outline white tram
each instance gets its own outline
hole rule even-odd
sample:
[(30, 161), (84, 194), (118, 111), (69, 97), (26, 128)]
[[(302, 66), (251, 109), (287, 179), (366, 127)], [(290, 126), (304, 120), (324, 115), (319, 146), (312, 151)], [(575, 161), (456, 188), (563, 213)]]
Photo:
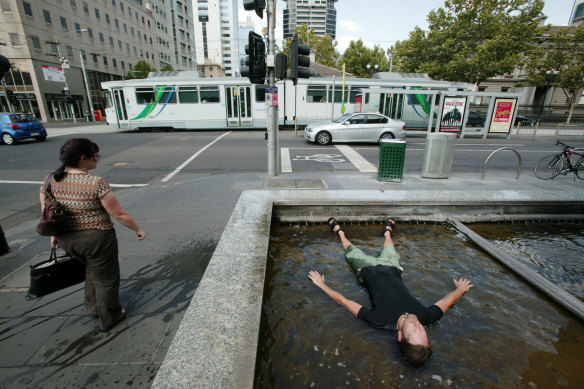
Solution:
[[(252, 85), (247, 78), (199, 78), (196, 72), (176, 72), (155, 73), (144, 79), (102, 82), (102, 88), (106, 90), (108, 105), (105, 111), (108, 124), (117, 129), (137, 130), (151, 128), (196, 129), (253, 128), (267, 128), (267, 111), (265, 99), (266, 85)], [(429, 106), (432, 102), (428, 95), (414, 92), (426, 90), (457, 91), (473, 91), (474, 85), (433, 80), (423, 74), (382, 73), (371, 79), (345, 78), (344, 112), (365, 111), (376, 111), (405, 122), (407, 128), (423, 128), (428, 121)], [(311, 78), (299, 80), (296, 88), (290, 80), (278, 81), (278, 117), (279, 125), (306, 125), (314, 122), (334, 120), (342, 115), (343, 95), (342, 78)], [(388, 88), (407, 90), (413, 93), (387, 93)]]

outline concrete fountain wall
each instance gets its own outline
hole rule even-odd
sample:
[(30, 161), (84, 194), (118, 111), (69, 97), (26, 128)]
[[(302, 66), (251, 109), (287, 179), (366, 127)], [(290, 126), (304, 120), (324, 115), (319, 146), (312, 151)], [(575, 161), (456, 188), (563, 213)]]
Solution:
[[(294, 222), (324, 222), (332, 215), (343, 221), (380, 221), (390, 216), (398, 220), (414, 220), (440, 222), (451, 220), (456, 222), (558, 219), (563, 220), (584, 219), (584, 193), (536, 191), (426, 191), (422, 190), (400, 191), (294, 190), (254, 190), (243, 192), (177, 332), (165, 359), (153, 383), (152, 388), (205, 388), (218, 387), (249, 388), (253, 387), (271, 219)], [(577, 300), (582, 305), (575, 307), (584, 313), (583, 304)]]

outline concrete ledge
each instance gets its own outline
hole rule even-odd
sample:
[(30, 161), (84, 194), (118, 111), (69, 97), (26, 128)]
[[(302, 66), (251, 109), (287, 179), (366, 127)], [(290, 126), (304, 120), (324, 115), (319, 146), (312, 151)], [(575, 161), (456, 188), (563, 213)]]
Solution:
[[(397, 191), (293, 190), (252, 190), (243, 192), (176, 334), (168, 353), (153, 382), (152, 388), (253, 388), (269, 236), (272, 216), (284, 213), (299, 220), (324, 221), (330, 216), (338, 216), (344, 220), (379, 220), (388, 215), (427, 220), (443, 221), (462, 213), (472, 217), (498, 215), (506, 220), (525, 219), (522, 209), (532, 216), (556, 214), (559, 219), (581, 217), (584, 204), (584, 192), (522, 191), (462, 191), (423, 190)], [(293, 212), (287, 212), (287, 207), (293, 207)], [(512, 208), (513, 215), (505, 214)]]

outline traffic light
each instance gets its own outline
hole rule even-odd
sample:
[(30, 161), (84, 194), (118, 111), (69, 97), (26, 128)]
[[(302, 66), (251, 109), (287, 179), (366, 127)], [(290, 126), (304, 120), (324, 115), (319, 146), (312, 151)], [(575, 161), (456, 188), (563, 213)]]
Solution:
[(310, 59), (308, 56), (310, 52), (310, 46), (307, 44), (303, 44), (298, 42), (298, 36), (299, 35), (295, 34), (290, 47), (290, 73), (289, 78), (293, 80), (294, 85), (296, 85), (298, 78), (309, 78), (310, 74), (309, 65), (310, 67)]
[(278, 53), (275, 58), (276, 62), (276, 78), (281, 80), (286, 78), (287, 70), (288, 66), (287, 65), (287, 56), (282, 53)]
[(245, 48), (246, 53), (248, 56), (245, 60), (245, 66), (241, 68), (241, 75), (250, 79), (251, 83), (256, 84), (264, 84), (266, 75), (265, 50), (265, 44), (262, 37), (250, 30), (248, 38), (248, 44)]
[(244, 9), (248, 11), (252, 11), (255, 10), (257, 15), (261, 18), (263, 19), (263, 10), (265, 9), (266, 5), (266, 1), (264, 0), (244, 0)]
[(4, 73), (9, 71), (11, 66), (10, 63), (10, 61), (5, 57), (0, 55), (0, 80), (3, 79)]
[(8, 100), (10, 101), (13, 106), (18, 104), (18, 100), (16, 96), (15, 96), (13, 91), (12, 90), (8, 90), (6, 91)]

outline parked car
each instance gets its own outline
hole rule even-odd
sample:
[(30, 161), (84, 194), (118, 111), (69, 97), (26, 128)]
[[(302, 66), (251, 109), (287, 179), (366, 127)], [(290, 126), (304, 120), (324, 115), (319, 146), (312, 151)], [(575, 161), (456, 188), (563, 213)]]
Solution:
[(537, 122), (537, 121), (521, 115), (517, 115), (515, 121), (514, 125), (517, 126), (520, 122), (521, 124), (521, 126), (535, 126)]
[(0, 138), (5, 145), (12, 145), (18, 141), (28, 139), (35, 139), (38, 141), (44, 141), (47, 136), (46, 130), (43, 125), (32, 115), (24, 113), (0, 113)]
[(316, 123), (308, 125), (305, 129), (305, 139), (310, 142), (325, 145), (334, 142), (379, 142), (384, 139), (405, 139), (405, 122), (391, 119), (384, 115), (377, 113), (349, 113), (332, 122)]
[(467, 126), (484, 126), (486, 118), (486, 116), (479, 113), (480, 112), (474, 111), (469, 111), (468, 119), (467, 122)]

